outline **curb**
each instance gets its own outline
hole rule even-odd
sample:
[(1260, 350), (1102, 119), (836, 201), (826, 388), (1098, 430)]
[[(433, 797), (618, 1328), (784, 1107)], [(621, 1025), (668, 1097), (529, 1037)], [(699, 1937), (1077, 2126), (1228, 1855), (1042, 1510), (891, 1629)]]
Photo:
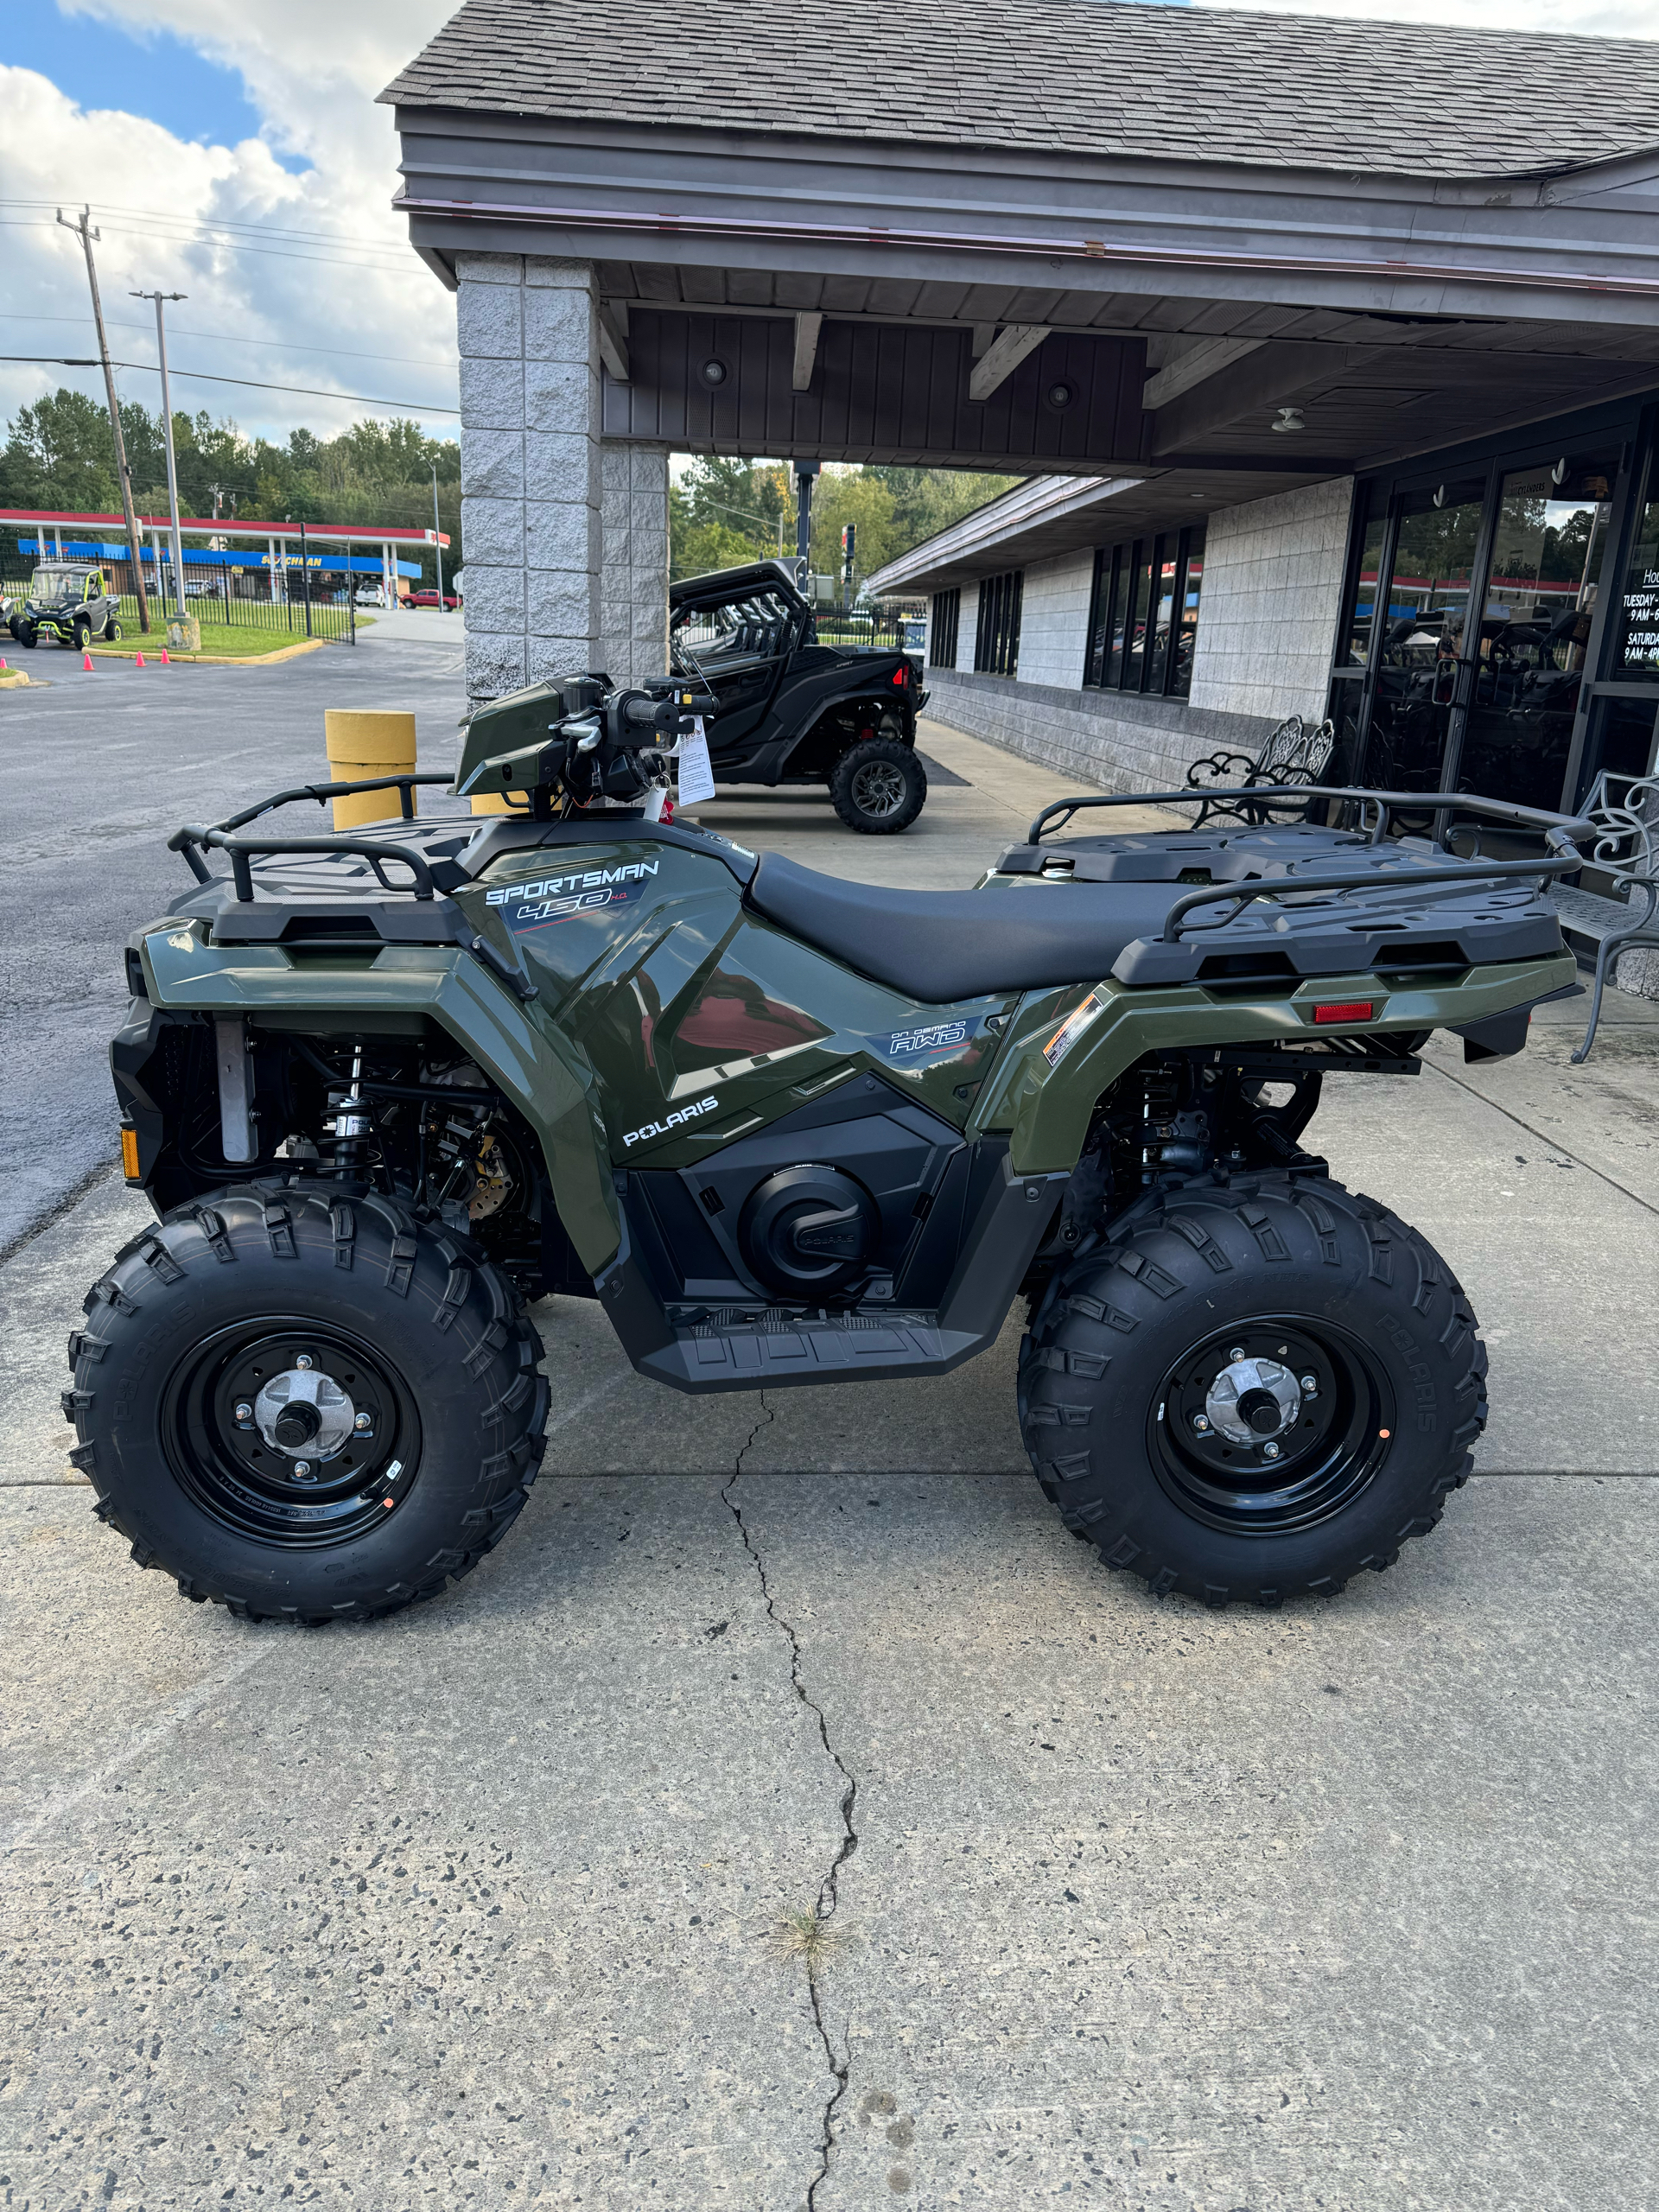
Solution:
[[(229, 655), (180, 652), (168, 647), (170, 664), (235, 666), (271, 665), (321, 648), (336, 640), (313, 638), (264, 654)], [(140, 652), (158, 655), (163, 648), (161, 645), (92, 647), (94, 659), (123, 658), (130, 659)]]

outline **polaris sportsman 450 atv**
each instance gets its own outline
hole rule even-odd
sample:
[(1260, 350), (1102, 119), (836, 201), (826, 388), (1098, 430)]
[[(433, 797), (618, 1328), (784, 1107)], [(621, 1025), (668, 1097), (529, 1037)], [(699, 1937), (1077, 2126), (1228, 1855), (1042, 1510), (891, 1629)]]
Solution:
[[(499, 1541), (522, 1508), (564, 1379), (547, 1373), (525, 1301), (552, 1293), (596, 1299), (639, 1371), (691, 1394), (944, 1374), (989, 1347), (1023, 1298), (1018, 1410), (1034, 1470), (1070, 1527), (1158, 1592), (1269, 1605), (1389, 1565), (1465, 1480), (1485, 1414), (1485, 1354), (1452, 1269), (1404, 1222), (1334, 1182), (1303, 1143), (1326, 1080), (1407, 1080), (1431, 1031), (1450, 1029), (1477, 1058), (1521, 1050), (1532, 1005), (1577, 987), (1547, 892), (1589, 825), (1468, 794), (1320, 791), (1332, 822), (1048, 838), (1058, 819), (1190, 793), (1077, 799), (1047, 812), (974, 889), (912, 893), (850, 884), (655, 817), (667, 750), (708, 698), (668, 683), (625, 691), (567, 680), (533, 743), (495, 757), (474, 722), (453, 789), (523, 795), (518, 812), (416, 825), (411, 776), (291, 791), (172, 840), (199, 880), (126, 950), (132, 1008), (111, 1049), (128, 1175), (157, 1211), (88, 1295), (65, 1402), (102, 1517), (186, 1593), (259, 1618), (369, 1618), (438, 1592)], [(405, 819), (308, 839), (250, 826), (292, 800), (399, 785)], [(1249, 794), (1259, 812), (1309, 808), (1306, 790)], [(1535, 855), (1484, 857), (1487, 823)]]

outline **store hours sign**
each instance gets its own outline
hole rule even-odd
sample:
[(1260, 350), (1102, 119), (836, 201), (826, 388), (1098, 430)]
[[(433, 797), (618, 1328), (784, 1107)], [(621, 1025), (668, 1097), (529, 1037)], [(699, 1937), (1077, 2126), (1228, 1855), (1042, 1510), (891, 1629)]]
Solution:
[(1643, 513), (1626, 576), (1620, 611), (1620, 632), (1616, 672), (1621, 677), (1659, 677), (1659, 500), (1649, 500)]

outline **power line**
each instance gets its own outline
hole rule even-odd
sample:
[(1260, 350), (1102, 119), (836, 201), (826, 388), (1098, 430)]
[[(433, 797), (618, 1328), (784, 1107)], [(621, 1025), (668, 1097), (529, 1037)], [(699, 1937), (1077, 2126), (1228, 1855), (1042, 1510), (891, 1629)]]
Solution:
[[(397, 402), (313, 388), (296, 387), (256, 380), (234, 378), (210, 373), (173, 369), (174, 375), (255, 389), (342, 401), (412, 414), (437, 414), (459, 416), (460, 409), (404, 401)], [(0, 361), (70, 366), (101, 366), (99, 357), (60, 357), (0, 354)], [(158, 373), (155, 364), (111, 361), (111, 367)]]

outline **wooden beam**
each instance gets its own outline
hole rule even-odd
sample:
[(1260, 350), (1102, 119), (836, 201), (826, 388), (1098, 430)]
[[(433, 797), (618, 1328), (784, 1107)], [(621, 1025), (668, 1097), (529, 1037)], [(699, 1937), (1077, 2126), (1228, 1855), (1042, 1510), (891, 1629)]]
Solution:
[(614, 381), (626, 384), (631, 381), (625, 306), (620, 314), (607, 302), (600, 304), (597, 309), (598, 342), (602, 365)]
[(794, 318), (794, 344), (791, 388), (798, 393), (810, 391), (823, 316), (820, 312), (798, 312)]
[(971, 325), (971, 357), (976, 363), (988, 351), (995, 337), (996, 326), (991, 322), (976, 322)]
[(1007, 324), (974, 367), (969, 379), (969, 400), (980, 403), (988, 398), (1049, 334), (1047, 325)]
[(1141, 404), (1150, 411), (1197, 386), (1238, 359), (1257, 349), (1263, 340), (1222, 337), (1179, 341), (1183, 349), (1144, 383)]

